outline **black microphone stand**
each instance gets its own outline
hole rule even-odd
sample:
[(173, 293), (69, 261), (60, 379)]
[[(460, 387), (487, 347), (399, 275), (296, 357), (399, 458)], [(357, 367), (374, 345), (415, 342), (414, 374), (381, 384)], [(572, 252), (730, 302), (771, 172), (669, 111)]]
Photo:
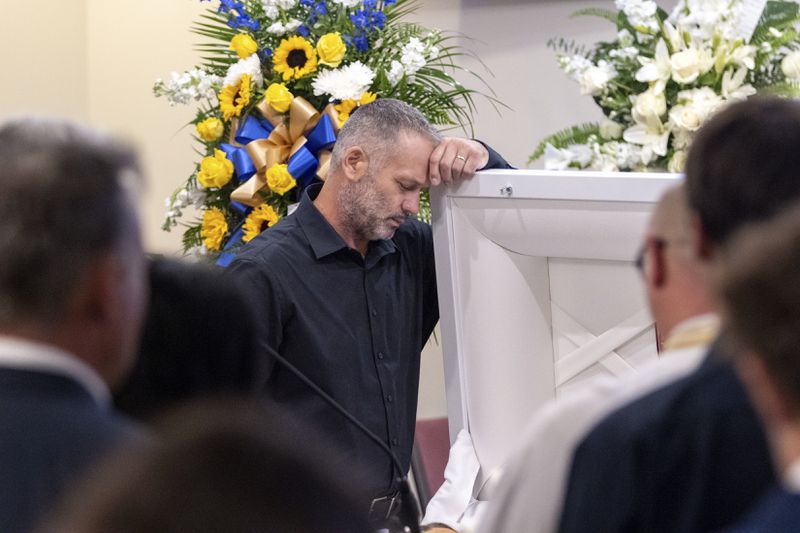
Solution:
[(315, 393), (322, 398), (333, 408), (381, 448), (390, 458), (394, 469), (397, 473), (396, 481), (400, 498), (400, 518), (403, 526), (411, 533), (421, 533), (420, 524), (420, 510), (416, 500), (411, 493), (409, 481), (396, 456), (387, 444), (343, 407), (338, 402), (275, 350), (269, 347), (261, 346), (266, 349), (267, 353), (274, 358)]

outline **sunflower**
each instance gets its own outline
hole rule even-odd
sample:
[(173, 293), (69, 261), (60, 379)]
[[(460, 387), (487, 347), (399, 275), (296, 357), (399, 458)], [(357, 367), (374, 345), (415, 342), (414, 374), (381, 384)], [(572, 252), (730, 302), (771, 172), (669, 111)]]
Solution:
[(261, 233), (265, 229), (275, 224), (281, 218), (269, 204), (261, 204), (252, 211), (245, 220), (244, 227), (244, 235), (242, 239), (244, 242), (248, 242)]
[(359, 100), (348, 99), (342, 101), (334, 106), (338, 114), (340, 126), (342, 127), (356, 108), (374, 101), (378, 97), (373, 93), (368, 91), (363, 93)]
[(317, 57), (316, 52), (309, 41), (300, 36), (295, 35), (282, 40), (279, 46), (275, 51), (273, 58), (273, 62), (275, 71), (282, 74), (284, 81), (293, 79), (298, 79), (317, 70)]
[(239, 117), (244, 107), (249, 104), (251, 92), (251, 76), (248, 74), (243, 74), (240, 80), (237, 84), (225, 86), (220, 92), (218, 97), (221, 110), (226, 121), (234, 116)]
[(220, 250), (224, 238), (228, 231), (228, 225), (224, 214), (219, 208), (212, 208), (204, 211), (202, 221), (201, 236), (207, 249), (214, 251)]

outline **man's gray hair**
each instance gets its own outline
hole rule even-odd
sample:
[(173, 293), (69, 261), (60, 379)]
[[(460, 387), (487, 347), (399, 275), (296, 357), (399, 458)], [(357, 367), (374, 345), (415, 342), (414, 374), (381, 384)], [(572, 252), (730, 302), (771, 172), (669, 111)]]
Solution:
[(392, 147), (401, 135), (418, 135), (428, 139), (436, 145), (441, 141), (442, 136), (417, 109), (399, 100), (386, 98), (376, 100), (371, 103), (356, 109), (340, 131), (332, 152), (331, 168), (338, 168), (344, 153), (349, 147), (358, 146), (364, 149), (371, 158), (371, 165), (392, 153)]
[(0, 124), (0, 324), (31, 320), (42, 321), (56, 320), (61, 316), (89, 262), (101, 253), (113, 250), (133, 231), (136, 223), (124, 181), (132, 176), (139, 176), (138, 163), (132, 150), (98, 134), (68, 122), (45, 119), (23, 118)]

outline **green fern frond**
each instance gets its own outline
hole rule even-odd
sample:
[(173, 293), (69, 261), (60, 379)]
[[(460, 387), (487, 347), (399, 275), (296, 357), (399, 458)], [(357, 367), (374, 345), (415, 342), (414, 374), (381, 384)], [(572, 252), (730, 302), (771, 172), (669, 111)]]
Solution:
[(608, 9), (600, 8), (584, 8), (571, 13), (570, 18), (575, 18), (583, 16), (592, 16), (606, 19), (607, 20), (616, 25), (618, 18), (617, 12)]
[(599, 135), (599, 125), (596, 123), (584, 123), (557, 132), (544, 138), (538, 145), (535, 151), (531, 155), (528, 160), (528, 165), (542, 157), (548, 144), (558, 148), (562, 148), (572, 144), (585, 144), (591, 135)]
[(203, 225), (199, 224), (194, 226), (189, 226), (184, 232), (182, 238), (182, 244), (184, 250), (188, 250), (202, 244), (202, 237), (201, 233)]
[(770, 39), (770, 28), (774, 28), (780, 30), (791, 28), (800, 22), (800, 7), (795, 1), (771, 0), (767, 2), (751, 39), (751, 44), (759, 44)]
[(565, 55), (574, 55), (587, 56), (587, 51), (586, 46), (575, 42), (574, 40), (569, 40), (562, 38), (551, 38), (546, 42), (547, 47), (558, 53)]

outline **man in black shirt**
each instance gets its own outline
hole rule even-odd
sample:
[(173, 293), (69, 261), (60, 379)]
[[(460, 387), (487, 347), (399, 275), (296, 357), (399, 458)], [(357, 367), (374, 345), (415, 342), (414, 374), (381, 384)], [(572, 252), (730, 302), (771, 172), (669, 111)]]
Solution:
[[(382, 99), (359, 109), (342, 128), (333, 151), (330, 174), (324, 184), (307, 188), (296, 211), (249, 243), (228, 268), (253, 294), (263, 328), (261, 343), (281, 353), (391, 447), (406, 472), (409, 466), (414, 434), (419, 376), (420, 353), (439, 318), (431, 227), (412, 218), (418, 211), (421, 188), (470, 178), (478, 168), (509, 166), (499, 155), (475, 140), (442, 138), (416, 109), (396, 100)], [(266, 389), (267, 395), (279, 403), (291, 406), (305, 421), (323, 431), (341, 446), (346, 459), (361, 464), (371, 474), (364, 484), (370, 497), (381, 498), (393, 494), (391, 461), (388, 455), (279, 364), (273, 364)]]

